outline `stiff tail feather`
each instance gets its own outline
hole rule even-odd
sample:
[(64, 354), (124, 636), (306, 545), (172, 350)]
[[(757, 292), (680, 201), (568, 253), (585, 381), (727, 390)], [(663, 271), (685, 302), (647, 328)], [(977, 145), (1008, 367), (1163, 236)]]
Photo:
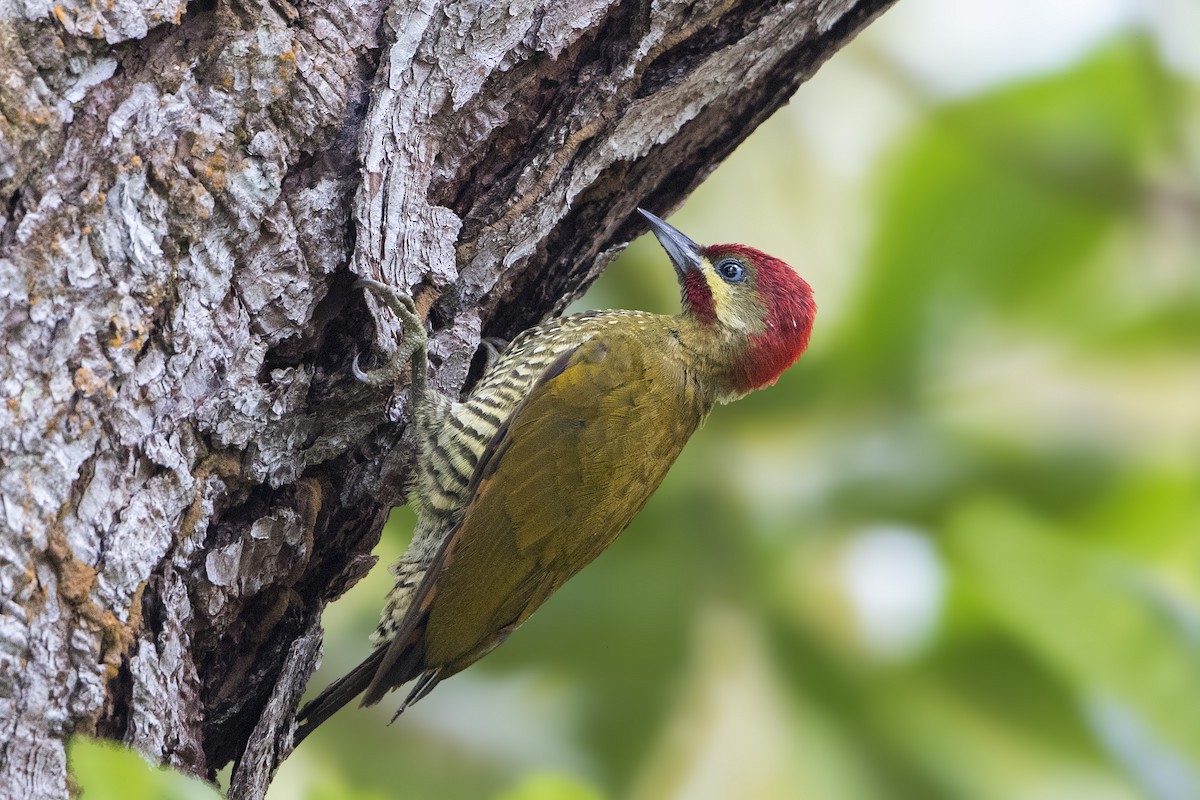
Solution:
[(365, 690), (372, 681), (385, 652), (385, 648), (377, 648), (369, 657), (348, 673), (334, 682), (316, 697), (301, 708), (297, 716), (299, 724), (293, 740), (293, 746), (297, 745), (322, 723)]
[(303, 706), (297, 716), (299, 723), (292, 745), (297, 745), (317, 727), (348, 703), (365, 692), (360, 705), (365, 706), (375, 705), (390, 690), (415, 678), (421, 678), (396, 715), (428, 693), (440, 679), (440, 669), (423, 674), (423, 647), (411, 645), (399, 647), (393, 642), (385, 647), (379, 647), (365, 660), (344, 676), (338, 679), (311, 701)]
[(409, 707), (427, 695), (441, 681), (441, 668), (421, 673), (416, 683), (403, 703), (398, 708), (388, 724), (394, 723), (399, 716)]

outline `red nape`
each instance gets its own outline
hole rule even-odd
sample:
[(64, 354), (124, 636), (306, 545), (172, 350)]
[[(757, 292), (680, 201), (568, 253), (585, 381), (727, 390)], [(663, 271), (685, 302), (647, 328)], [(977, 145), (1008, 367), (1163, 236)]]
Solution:
[(766, 311), (765, 330), (751, 338), (750, 345), (738, 369), (737, 388), (742, 391), (749, 391), (771, 384), (802, 355), (809, 344), (816, 308), (811, 287), (786, 262), (744, 245), (713, 245), (705, 250), (705, 255), (714, 262), (725, 256), (736, 256), (753, 265), (755, 289)]
[(699, 319), (705, 322), (713, 322), (716, 317), (712, 293), (703, 273), (698, 270), (690, 270), (684, 275), (683, 288), (684, 302), (687, 308)]

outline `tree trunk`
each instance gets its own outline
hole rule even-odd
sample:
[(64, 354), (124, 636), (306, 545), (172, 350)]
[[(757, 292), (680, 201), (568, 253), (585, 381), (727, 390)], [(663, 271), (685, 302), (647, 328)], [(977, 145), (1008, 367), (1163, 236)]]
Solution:
[(404, 440), (405, 398), (354, 381), (348, 368), (356, 352), (386, 358), (398, 329), (390, 312), (351, 286), (358, 275), (370, 275), (411, 291), (430, 323), (433, 386), (454, 394), (471, 382), (481, 336), (509, 337), (573, 300), (641, 228), (635, 206), (666, 213), (840, 46), (892, 0), (585, 0), (488, 2), (337, 0), (331, 3), (219, 0), (53, 4), (28, 0), (0, 10), (0, 626), (0, 784), (14, 798), (56, 797), (68, 793), (65, 742), (75, 731), (112, 737), (159, 761), (205, 778), (235, 760), (234, 796), (260, 796), (287, 748), (295, 705), (319, 654), (321, 609), (373, 566), (371, 552), (389, 508), (401, 501), (411, 455)]

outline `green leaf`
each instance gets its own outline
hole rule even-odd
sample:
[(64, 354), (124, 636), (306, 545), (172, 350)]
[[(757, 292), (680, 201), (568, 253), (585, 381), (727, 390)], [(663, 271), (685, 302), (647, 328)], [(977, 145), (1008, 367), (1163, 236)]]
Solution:
[(1032, 322), (1048, 332), (1090, 338), (1122, 318), (1116, 311), (1128, 303), (1127, 294), (1096, 256), (1145, 201), (1147, 164), (1166, 159), (1172, 115), (1163, 99), (1164, 70), (1140, 38), (1119, 41), (1070, 71), (991, 92), (935, 110), (896, 149), (884, 174), (876, 211), (879, 226), (867, 255), (863, 283), (853, 310), (845, 316), (832, 359), (838, 366), (829, 379), (847, 378), (856, 395), (911, 403), (930, 356), (982, 321), (1001, 319)]
[(497, 800), (604, 800), (604, 796), (599, 790), (575, 777), (555, 772), (539, 772), (528, 777), (519, 784), (497, 796)]
[(1180, 616), (1172, 611), (1169, 591), (1149, 571), (1027, 515), (1011, 502), (988, 500), (967, 503), (952, 520), (950, 542), (965, 577), (1009, 632), (1076, 688), (1081, 704), (1092, 704), (1096, 698), (1110, 698), (1140, 720), (1165, 756), (1180, 754), (1200, 764), (1200, 718), (1193, 712), (1200, 697), (1200, 648)]
[(114, 743), (76, 735), (71, 740), (67, 751), (71, 774), (84, 800), (219, 800), (220, 795), (214, 787), (171, 770), (152, 766), (138, 753)]

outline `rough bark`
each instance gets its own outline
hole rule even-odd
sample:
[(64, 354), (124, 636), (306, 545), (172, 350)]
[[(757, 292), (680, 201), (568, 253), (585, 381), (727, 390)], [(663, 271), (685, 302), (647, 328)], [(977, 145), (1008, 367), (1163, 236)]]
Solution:
[(0, 784), (12, 797), (55, 797), (67, 794), (65, 742), (76, 731), (119, 739), (153, 759), (205, 778), (233, 759), (235, 796), (261, 795), (287, 746), (291, 714), (319, 652), (321, 609), (372, 566), (371, 551), (389, 507), (402, 501), (408, 466), (404, 398), (354, 382), (348, 367), (355, 352), (387, 354), (398, 331), (391, 315), (351, 286), (356, 275), (370, 275), (411, 290), (430, 322), (434, 384), (452, 394), (469, 384), (480, 336), (509, 336), (569, 303), (640, 230), (635, 205), (666, 213), (840, 46), (892, 0), (510, 0), (503, 2), (340, 0), (329, 2), (20, 0), (0, 6), (0, 721)]

